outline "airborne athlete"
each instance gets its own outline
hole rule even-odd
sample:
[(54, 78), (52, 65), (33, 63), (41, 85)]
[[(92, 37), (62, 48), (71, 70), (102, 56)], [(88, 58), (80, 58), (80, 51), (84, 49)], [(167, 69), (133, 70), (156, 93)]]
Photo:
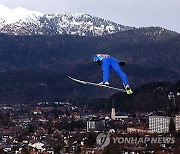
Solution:
[(129, 84), (128, 79), (126, 75), (122, 70), (120, 66), (121, 65), (125, 65), (123, 64), (125, 63), (121, 62), (115, 58), (114, 58), (107, 54), (96, 54), (93, 58), (93, 60), (97, 62), (97, 63), (102, 65), (103, 77), (103, 81), (98, 84), (100, 85), (104, 84), (105, 85), (109, 85), (110, 77), (110, 69), (113, 69), (121, 79), (122, 81), (127, 94), (131, 94), (133, 93), (130, 87), (129, 88)]

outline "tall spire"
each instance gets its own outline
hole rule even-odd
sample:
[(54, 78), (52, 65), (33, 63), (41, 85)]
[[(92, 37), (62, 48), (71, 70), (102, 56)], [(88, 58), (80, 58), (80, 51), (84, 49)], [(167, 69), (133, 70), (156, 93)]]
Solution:
[(115, 111), (114, 104), (114, 100), (113, 98), (112, 104), (111, 117), (111, 119), (115, 120)]

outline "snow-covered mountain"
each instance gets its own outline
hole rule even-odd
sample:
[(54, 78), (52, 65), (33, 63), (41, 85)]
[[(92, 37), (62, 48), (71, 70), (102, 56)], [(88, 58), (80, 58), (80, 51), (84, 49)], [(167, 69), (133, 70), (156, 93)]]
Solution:
[(66, 34), (72, 35), (91, 36), (98, 36), (102, 35), (111, 34), (120, 31), (124, 31), (132, 29), (132, 27), (120, 25), (113, 22), (86, 14), (75, 13), (47, 14), (39, 13), (41, 12), (30, 11), (26, 9), (22, 8), (19, 7), (14, 9), (10, 9), (0, 4), (0, 33), (4, 33), (14, 35), (45, 35)]

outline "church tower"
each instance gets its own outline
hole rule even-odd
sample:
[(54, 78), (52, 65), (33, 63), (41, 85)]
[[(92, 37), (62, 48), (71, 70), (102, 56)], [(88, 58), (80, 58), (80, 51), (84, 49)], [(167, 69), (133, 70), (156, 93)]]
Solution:
[(113, 99), (113, 104), (111, 112), (111, 119), (115, 120), (116, 115), (114, 114), (116, 114), (115, 111), (114, 105), (114, 101)]

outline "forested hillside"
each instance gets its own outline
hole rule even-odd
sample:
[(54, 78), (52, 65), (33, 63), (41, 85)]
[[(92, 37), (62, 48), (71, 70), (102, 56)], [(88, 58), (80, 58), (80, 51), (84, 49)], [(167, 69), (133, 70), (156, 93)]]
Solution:
[[(115, 34), (98, 37), (87, 37), (67, 35), (39, 36), (14, 36), (2, 34), (0, 36), (0, 89), (1, 93), (0, 98), (1, 103), (11, 101), (23, 101), (21, 102), (48, 100), (72, 100), (108, 97), (117, 92), (104, 89), (81, 85), (73, 82), (66, 77), (69, 75), (84, 80), (96, 82), (100, 82), (102, 78), (102, 74), (101, 67), (94, 63), (92, 59), (93, 55), (98, 52), (108, 53), (121, 60), (126, 62), (126, 66), (122, 68), (128, 76), (133, 89), (149, 82), (158, 81), (169, 81), (174, 82), (179, 80), (180, 70), (180, 63), (179, 59), (180, 55), (180, 35), (177, 33), (163, 29), (163, 28), (152, 27), (150, 28), (144, 28), (115, 33)], [(121, 80), (112, 72), (111, 79), (111, 86), (122, 87)]]
[[(99, 111), (110, 111), (113, 105), (116, 109), (116, 111), (126, 112), (130, 113), (131, 112), (141, 112), (162, 111), (167, 111), (167, 113), (172, 112), (179, 111), (180, 109), (180, 95), (179, 97), (180, 91), (180, 81), (179, 81), (175, 83), (167, 82), (153, 82), (145, 84), (136, 89), (134, 89), (134, 93), (130, 96), (123, 93), (117, 93), (113, 95), (109, 98), (99, 99), (93, 99), (88, 101), (84, 101), (85, 104), (88, 104), (88, 107), (94, 110)], [(174, 95), (175, 97), (175, 105), (173, 99), (169, 99), (168, 95), (171, 91)]]

